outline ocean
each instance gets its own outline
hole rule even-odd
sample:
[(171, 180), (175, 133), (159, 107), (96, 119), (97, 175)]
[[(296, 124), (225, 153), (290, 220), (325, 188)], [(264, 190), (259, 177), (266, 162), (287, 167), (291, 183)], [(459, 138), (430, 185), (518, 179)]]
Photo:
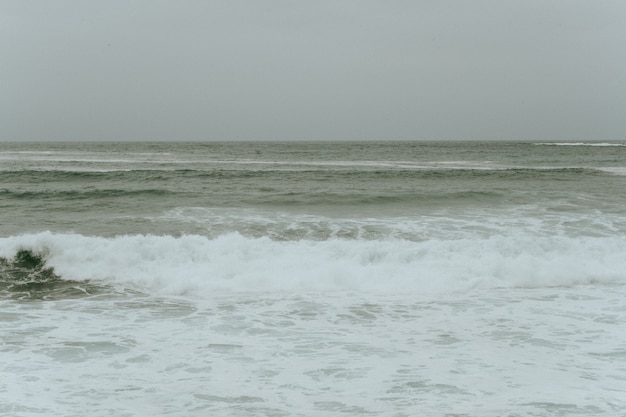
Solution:
[(0, 143), (0, 416), (48, 416), (626, 416), (626, 147), (623, 143), (441, 142), (232, 142), (126, 143)]

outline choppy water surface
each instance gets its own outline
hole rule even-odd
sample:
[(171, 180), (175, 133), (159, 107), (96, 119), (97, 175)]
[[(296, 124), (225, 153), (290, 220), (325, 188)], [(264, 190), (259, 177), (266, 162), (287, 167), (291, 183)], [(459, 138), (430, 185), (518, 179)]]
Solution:
[(10, 416), (206, 415), (330, 416), (341, 415), (410, 416), (414, 415), (523, 416), (620, 415), (626, 407), (626, 333), (622, 332), (626, 316), (626, 147), (619, 143), (259, 143), (9, 144), (0, 144), (0, 411)]

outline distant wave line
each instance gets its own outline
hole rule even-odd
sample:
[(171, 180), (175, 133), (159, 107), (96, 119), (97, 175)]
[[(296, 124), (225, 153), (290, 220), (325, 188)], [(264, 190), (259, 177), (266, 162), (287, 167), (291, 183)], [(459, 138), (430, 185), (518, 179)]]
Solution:
[(533, 143), (533, 145), (554, 146), (580, 146), (601, 147), (625, 147), (626, 143), (621, 143), (599, 142), (543, 142), (539, 143)]

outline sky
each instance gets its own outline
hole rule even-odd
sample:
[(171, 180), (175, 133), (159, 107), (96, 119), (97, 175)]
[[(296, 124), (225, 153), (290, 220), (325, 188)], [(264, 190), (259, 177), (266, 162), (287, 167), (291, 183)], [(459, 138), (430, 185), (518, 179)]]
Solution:
[(0, 0), (0, 141), (53, 140), (531, 140), (626, 140), (626, 0), (315, 0)]

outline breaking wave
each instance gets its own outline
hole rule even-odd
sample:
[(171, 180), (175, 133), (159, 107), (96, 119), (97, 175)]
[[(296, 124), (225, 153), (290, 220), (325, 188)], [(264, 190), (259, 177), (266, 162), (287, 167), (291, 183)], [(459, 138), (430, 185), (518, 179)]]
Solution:
[[(431, 296), (443, 293), (505, 287), (532, 287), (570, 286), (581, 284), (626, 284), (626, 237), (541, 237), (525, 235), (414, 242), (403, 240), (349, 240), (333, 239), (321, 241), (275, 241), (268, 238), (253, 238), (232, 234), (211, 238), (195, 235), (177, 237), (169, 236), (131, 235), (108, 238), (44, 232), (0, 239), (0, 255), (3, 259), (3, 280), (7, 282), (7, 276), (27, 276), (26, 268), (48, 278), (48, 282), (67, 281), (88, 283), (159, 294), (192, 295), (203, 297), (234, 292), (355, 291), (393, 293), (412, 293), (418, 296)], [(22, 261), (30, 257), (32, 264), (24, 266)]]
[(97, 292), (99, 286), (89, 284), (88, 280), (83, 280), (82, 282), (64, 279), (55, 273), (52, 267), (47, 265), (45, 253), (37, 252), (27, 249), (18, 249), (14, 256), (6, 258), (0, 257), (0, 298), (8, 297), (18, 299), (46, 299), (67, 298), (79, 296), (90, 295)]

